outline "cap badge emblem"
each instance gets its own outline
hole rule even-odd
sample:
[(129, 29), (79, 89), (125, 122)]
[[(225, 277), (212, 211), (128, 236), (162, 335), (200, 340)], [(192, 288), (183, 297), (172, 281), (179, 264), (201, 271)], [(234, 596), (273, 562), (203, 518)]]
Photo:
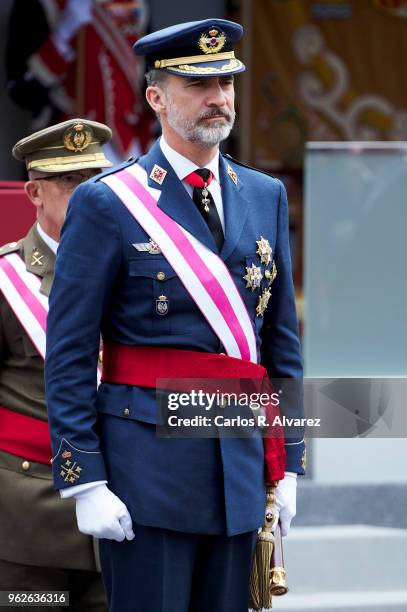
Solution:
[(92, 132), (90, 128), (81, 123), (77, 123), (71, 127), (66, 130), (63, 137), (63, 143), (65, 148), (71, 151), (80, 152), (86, 149), (90, 144), (92, 140)]
[(200, 49), (204, 54), (208, 54), (217, 53), (223, 48), (226, 42), (226, 35), (215, 28), (211, 28), (208, 32), (201, 34), (198, 44)]

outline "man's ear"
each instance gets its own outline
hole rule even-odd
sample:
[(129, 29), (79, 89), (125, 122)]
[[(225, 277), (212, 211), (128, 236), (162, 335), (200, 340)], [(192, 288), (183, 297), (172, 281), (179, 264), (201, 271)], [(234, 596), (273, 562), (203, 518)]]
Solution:
[(42, 199), (40, 195), (41, 187), (39, 181), (29, 180), (24, 185), (24, 190), (26, 194), (32, 203), (38, 208), (42, 205)]
[(166, 107), (165, 100), (165, 92), (158, 86), (148, 86), (145, 93), (147, 101), (151, 107), (159, 116)]

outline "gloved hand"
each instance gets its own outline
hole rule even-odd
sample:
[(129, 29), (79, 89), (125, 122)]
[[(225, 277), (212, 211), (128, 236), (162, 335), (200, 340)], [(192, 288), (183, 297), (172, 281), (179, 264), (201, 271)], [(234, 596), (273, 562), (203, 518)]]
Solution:
[(78, 527), (81, 532), (85, 534), (100, 538), (112, 539), (120, 542), (126, 538), (131, 541), (135, 536), (132, 527), (132, 521), (129, 513), (124, 503), (112, 492), (108, 488), (105, 484), (101, 484), (85, 490), (75, 495), (76, 505), (76, 512)]
[(92, 20), (92, 12), (93, 0), (68, 0), (68, 1), (60, 19), (53, 34), (55, 40), (64, 46), (68, 44), (83, 25), (89, 24)]
[(296, 514), (296, 498), (297, 478), (297, 474), (293, 472), (285, 472), (285, 476), (283, 480), (280, 481), (276, 489), (275, 513), (276, 513), (272, 529), (274, 531), (280, 518), (281, 532), (282, 536), (286, 536), (289, 531), (291, 522)]

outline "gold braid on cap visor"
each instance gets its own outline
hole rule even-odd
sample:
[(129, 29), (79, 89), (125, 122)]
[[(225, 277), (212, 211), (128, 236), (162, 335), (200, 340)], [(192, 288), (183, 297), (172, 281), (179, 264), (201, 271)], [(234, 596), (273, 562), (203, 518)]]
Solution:
[(34, 169), (38, 167), (43, 167), (52, 166), (59, 165), (57, 166), (69, 165), (73, 163), (86, 163), (91, 162), (106, 161), (105, 153), (96, 153), (92, 154), (70, 155), (69, 156), (50, 158), (38, 159), (31, 161), (27, 164), (27, 170)]
[(204, 63), (212, 61), (220, 61), (235, 58), (234, 51), (230, 51), (211, 55), (200, 55), (185, 57), (181, 57), (169, 59), (157, 60), (154, 63), (154, 68), (158, 69), (165, 68), (172, 66), (176, 66), (184, 64), (189, 64)]
[(186, 64), (174, 67), (168, 67), (168, 70), (172, 71), (176, 73), (191, 74), (197, 74), (201, 75), (206, 74), (212, 75), (221, 74), (227, 71), (236, 70), (240, 69), (242, 66), (242, 61), (234, 59), (220, 67), (204, 67), (200, 66), (198, 67), (191, 65)]

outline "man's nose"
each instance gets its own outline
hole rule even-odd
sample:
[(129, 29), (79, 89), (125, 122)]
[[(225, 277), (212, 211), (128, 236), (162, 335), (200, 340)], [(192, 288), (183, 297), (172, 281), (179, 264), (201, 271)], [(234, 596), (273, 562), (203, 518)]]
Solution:
[(212, 87), (208, 93), (207, 102), (208, 106), (215, 106), (222, 107), (226, 105), (227, 101), (227, 97), (225, 93), (220, 85), (217, 85)]

